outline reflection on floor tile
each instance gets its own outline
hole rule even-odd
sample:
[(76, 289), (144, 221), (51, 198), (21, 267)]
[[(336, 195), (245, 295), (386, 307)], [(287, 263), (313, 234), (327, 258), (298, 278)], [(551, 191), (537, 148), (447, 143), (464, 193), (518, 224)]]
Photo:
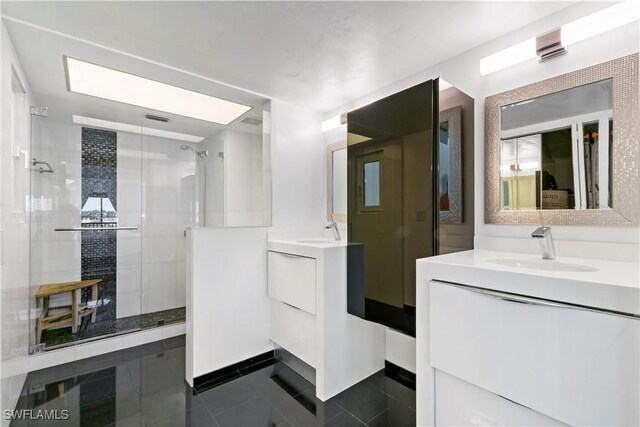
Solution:
[(35, 372), (29, 374), (17, 408), (38, 411), (68, 411), (69, 419), (53, 421), (47, 420), (13, 421), (11, 426), (150, 427), (185, 427), (190, 426), (225, 427), (255, 427), (380, 426), (404, 427), (415, 425), (415, 391), (388, 377), (381, 371), (325, 402), (316, 399), (314, 386), (284, 365), (274, 360), (260, 362), (244, 368), (229, 378), (192, 389), (184, 381), (184, 336), (153, 343)]

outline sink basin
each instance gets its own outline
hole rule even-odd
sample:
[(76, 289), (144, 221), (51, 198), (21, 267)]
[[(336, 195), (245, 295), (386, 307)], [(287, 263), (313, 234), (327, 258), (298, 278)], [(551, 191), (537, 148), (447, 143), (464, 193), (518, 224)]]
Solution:
[(592, 267), (578, 264), (566, 263), (553, 260), (538, 260), (527, 258), (486, 258), (485, 261), (495, 264), (508, 267), (542, 271), (571, 272), (590, 272), (597, 271), (597, 269)]
[(299, 243), (320, 244), (334, 244), (339, 243), (339, 242), (333, 239), (305, 239), (303, 240), (298, 240)]

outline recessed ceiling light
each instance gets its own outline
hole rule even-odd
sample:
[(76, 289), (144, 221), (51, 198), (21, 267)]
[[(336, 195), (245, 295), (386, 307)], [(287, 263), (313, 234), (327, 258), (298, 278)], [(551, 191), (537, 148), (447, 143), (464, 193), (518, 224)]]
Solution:
[(251, 109), (252, 107), (185, 89), (83, 61), (68, 57), (64, 57), (68, 90), (73, 92), (174, 114), (220, 124), (227, 125)]
[(182, 141), (196, 143), (203, 141), (204, 137), (169, 131), (154, 128), (144, 127), (118, 122), (104, 120), (77, 115), (72, 115), (73, 123), (88, 126), (138, 134), (153, 136)]

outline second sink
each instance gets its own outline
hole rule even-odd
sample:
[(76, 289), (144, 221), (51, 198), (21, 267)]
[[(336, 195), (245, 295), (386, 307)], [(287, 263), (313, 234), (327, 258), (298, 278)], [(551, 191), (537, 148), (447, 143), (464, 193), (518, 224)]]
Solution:
[(578, 264), (566, 263), (553, 260), (537, 260), (526, 258), (520, 258), (496, 257), (494, 258), (486, 258), (485, 261), (495, 264), (509, 267), (541, 271), (574, 272), (590, 272), (597, 271), (597, 269), (592, 267)]

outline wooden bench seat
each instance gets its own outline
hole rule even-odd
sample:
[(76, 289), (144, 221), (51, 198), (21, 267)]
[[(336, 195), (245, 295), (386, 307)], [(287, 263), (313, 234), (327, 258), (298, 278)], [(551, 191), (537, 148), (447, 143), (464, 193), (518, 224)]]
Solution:
[[(91, 314), (91, 322), (95, 323), (97, 311), (98, 285), (103, 279), (89, 279), (86, 280), (58, 283), (44, 284), (39, 287), (36, 293), (37, 306), (40, 312), (36, 326), (36, 340), (37, 344), (41, 344), (42, 332), (45, 330), (70, 324), (72, 328), (72, 333), (76, 333), (83, 317)], [(70, 292), (72, 297), (72, 301), (71, 305), (55, 307), (49, 307), (49, 298), (54, 295), (60, 294)], [(81, 297), (80, 293), (82, 289), (87, 287), (91, 287), (91, 299), (96, 302), (96, 306), (90, 307), (86, 304), (81, 303)]]

